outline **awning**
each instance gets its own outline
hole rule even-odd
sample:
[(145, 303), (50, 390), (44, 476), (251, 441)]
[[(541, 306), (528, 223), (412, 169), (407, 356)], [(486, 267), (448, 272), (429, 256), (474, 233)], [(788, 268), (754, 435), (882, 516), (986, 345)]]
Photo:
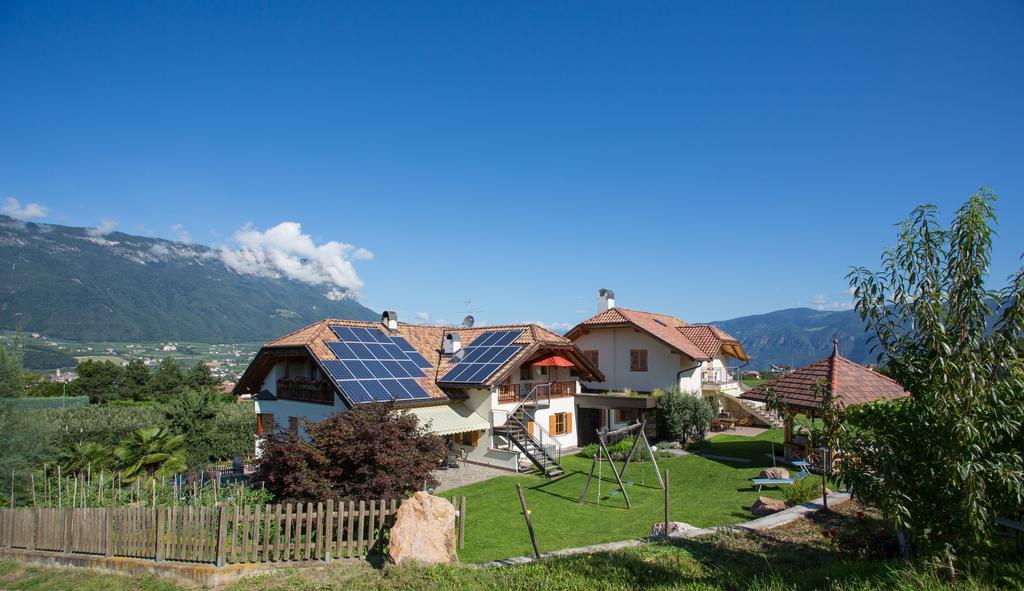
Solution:
[(530, 363), (534, 366), (545, 367), (573, 367), (574, 365), (572, 362), (557, 354), (548, 354)]
[(455, 403), (453, 404), (423, 407), (409, 409), (410, 412), (418, 417), (421, 425), (425, 426), (429, 432), (439, 435), (447, 435), (488, 429), (490, 425), (486, 419), (467, 408), (464, 403)]

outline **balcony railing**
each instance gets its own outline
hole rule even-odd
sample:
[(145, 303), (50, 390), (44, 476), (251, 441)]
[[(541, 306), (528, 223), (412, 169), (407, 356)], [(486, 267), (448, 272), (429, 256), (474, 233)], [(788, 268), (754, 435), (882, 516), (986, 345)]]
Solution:
[(739, 381), (739, 368), (714, 368), (712, 369), (705, 369), (702, 374), (702, 384), (709, 385), (720, 385), (734, 383)]
[(282, 381), (277, 383), (277, 395), (278, 399), (325, 404), (333, 404), (333, 391), (329, 383), (325, 381), (310, 383), (306, 383), (286, 382)]
[(543, 395), (554, 397), (574, 396), (577, 391), (577, 381), (559, 381), (547, 383), (535, 383), (503, 384), (499, 385), (498, 400), (499, 403), (511, 403), (518, 402), (525, 398), (535, 388), (541, 390)]

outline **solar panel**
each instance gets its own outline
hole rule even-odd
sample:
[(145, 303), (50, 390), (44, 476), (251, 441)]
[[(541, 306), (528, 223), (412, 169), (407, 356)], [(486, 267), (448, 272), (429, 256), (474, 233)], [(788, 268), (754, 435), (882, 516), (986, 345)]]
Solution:
[(431, 367), (424, 357), (417, 352), (405, 338), (386, 334), (379, 329), (361, 327), (333, 326), (332, 331), (340, 340), (325, 343), (338, 359), (323, 361), (325, 369), (353, 404), (430, 398), (429, 394), (414, 379), (425, 375), (423, 370)]
[(445, 374), (439, 381), (449, 383), (483, 384), (504, 364), (523, 348), (512, 343), (524, 332), (520, 330), (507, 330), (490, 332), (483, 334), (465, 347), (465, 355), (463, 360)]

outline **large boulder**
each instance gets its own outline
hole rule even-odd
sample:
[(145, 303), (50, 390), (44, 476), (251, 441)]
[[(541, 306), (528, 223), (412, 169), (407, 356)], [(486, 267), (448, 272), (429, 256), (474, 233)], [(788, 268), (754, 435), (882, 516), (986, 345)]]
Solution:
[(390, 532), (389, 551), (390, 558), (396, 565), (411, 561), (427, 564), (457, 564), (457, 542), (455, 528), (456, 509), (449, 501), (421, 491), (402, 502), (397, 512), (395, 523)]
[(764, 516), (779, 512), (787, 508), (786, 502), (782, 500), (777, 500), (768, 498), (763, 496), (758, 498), (751, 508), (751, 512), (757, 516)]
[(789, 478), (789, 473), (786, 469), (779, 467), (775, 467), (762, 470), (759, 477), (761, 478), (782, 479)]

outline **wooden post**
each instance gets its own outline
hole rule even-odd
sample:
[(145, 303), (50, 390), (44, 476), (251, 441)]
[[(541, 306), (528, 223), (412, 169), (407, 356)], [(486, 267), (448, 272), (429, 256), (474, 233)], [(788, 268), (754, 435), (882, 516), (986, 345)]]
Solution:
[(112, 515), (113, 509), (109, 507), (104, 510), (105, 532), (105, 557), (113, 557), (113, 517)]
[(825, 512), (829, 512), (827, 496), (827, 479), (830, 466), (830, 462), (828, 457), (829, 453), (829, 449), (826, 447), (821, 447), (820, 449), (822, 461), (822, 494), (823, 508)]
[(464, 548), (465, 534), (466, 506), (466, 497), (462, 496), (460, 500), (459, 519), (458, 548), (463, 549)]
[[(334, 510), (334, 499), (328, 498), (326, 505), (326, 512), (325, 519), (319, 520), (324, 524), (320, 531), (321, 537), (321, 543), (320, 545), (322, 558), (325, 562), (330, 563), (332, 559), (332, 545)], [(322, 509), (322, 505), (318, 503), (318, 511)]]
[(62, 535), (62, 552), (66, 554), (70, 553), (72, 548), (72, 537), (73, 517), (74, 509), (70, 508), (62, 511), (63, 523), (64, 525)]
[(666, 468), (664, 475), (664, 525), (663, 536), (667, 541), (669, 532), (669, 507), (670, 493), (669, 470)]
[(516, 485), (519, 498), (533, 549), (535, 557), (539, 560), (541, 557), (532, 524), (530, 512), (527, 506), (521, 485), (517, 483)]
[(228, 509), (226, 504), (221, 504), (219, 513), (217, 545), (216, 562), (216, 566), (220, 567), (225, 565), (226, 538), (227, 532)]
[(155, 508), (156, 514), (156, 537), (155, 560), (157, 562), (162, 562), (165, 557), (165, 542), (166, 519), (165, 508)]

